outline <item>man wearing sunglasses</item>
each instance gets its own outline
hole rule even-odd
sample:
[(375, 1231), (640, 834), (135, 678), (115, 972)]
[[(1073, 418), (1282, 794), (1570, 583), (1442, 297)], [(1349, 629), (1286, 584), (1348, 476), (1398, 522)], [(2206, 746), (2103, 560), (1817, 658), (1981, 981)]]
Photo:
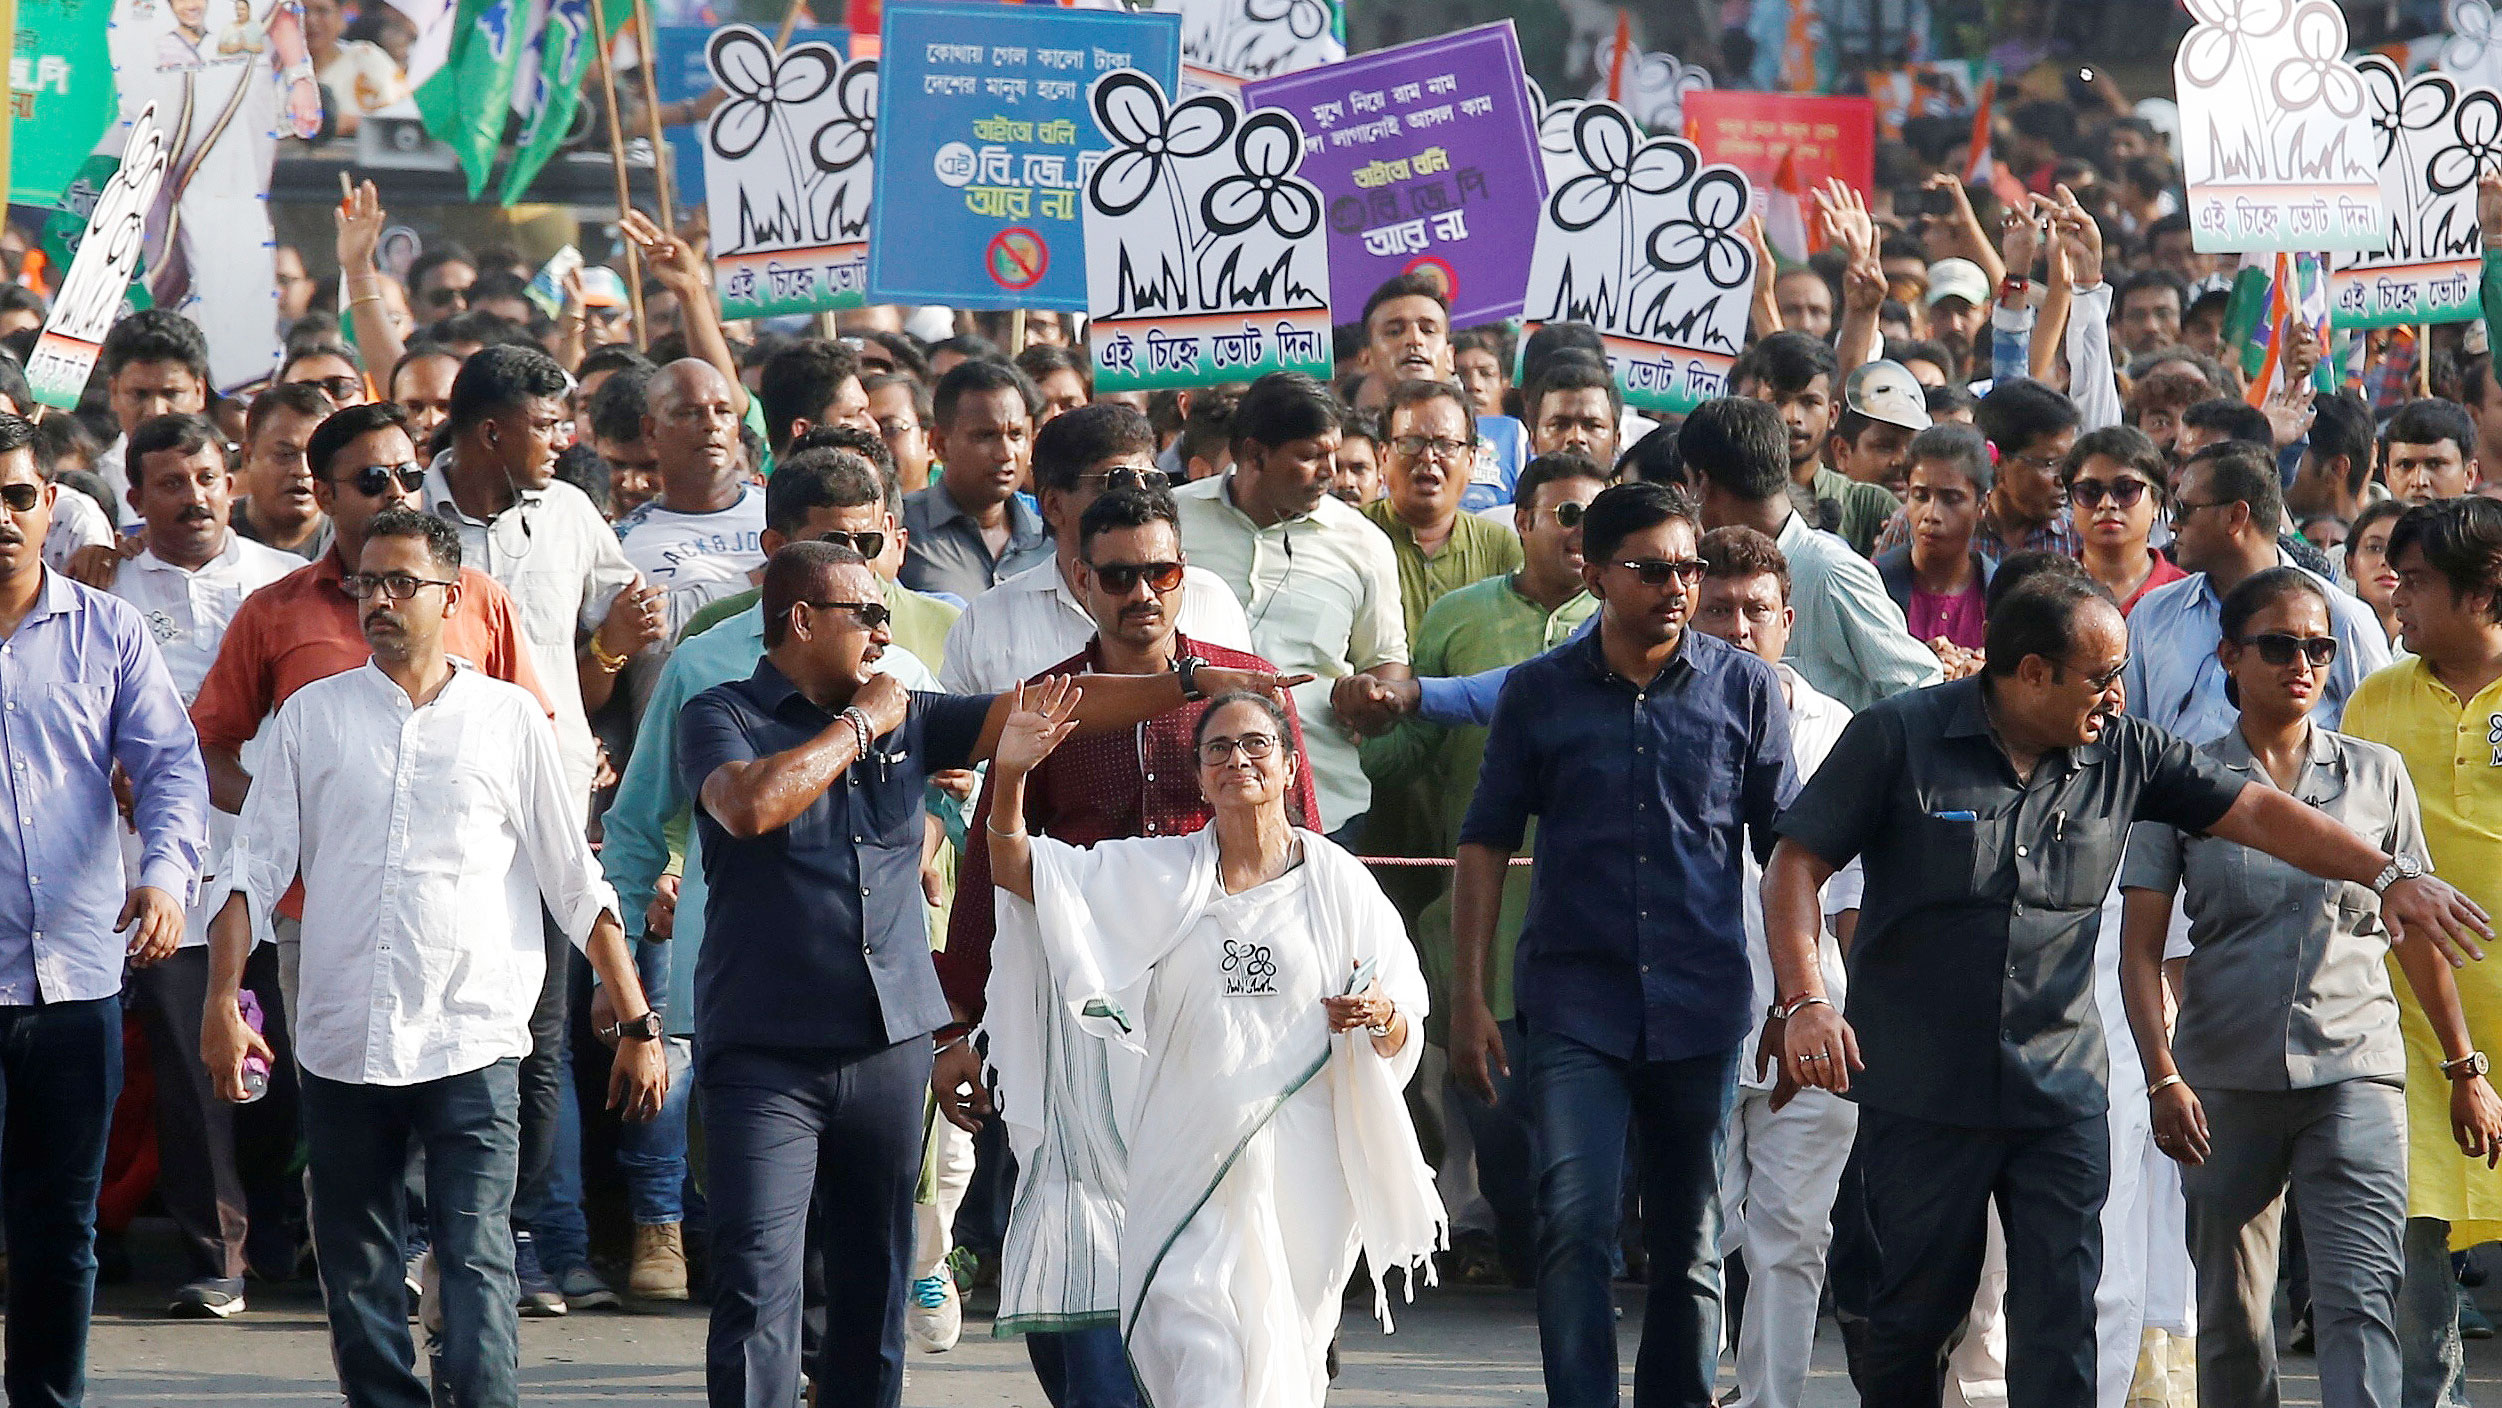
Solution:
[[(147, 968), (176, 952), (206, 839), (205, 779), (179, 695), (138, 611), (46, 568), (40, 556), (57, 490), (36, 470), (32, 422), (0, 414), (0, 717), (0, 977), (0, 1095), (5, 1095), (0, 1170), (10, 1192), (1, 1216), (9, 1242), (7, 1392), (16, 1402), (80, 1403), (95, 1275), (94, 1221), (111, 1113), (122, 1082), (122, 989), (125, 964)], [(117, 767), (131, 784), (140, 863), (127, 881), (113, 777)]]
[[(1162, 489), (1117, 488), (1094, 498), (1076, 524), (1077, 590), (1096, 627), (1078, 652), (1035, 673), (1032, 681), (1067, 674), (1161, 675), (1202, 665), (1256, 671), (1273, 668), (1258, 656), (1193, 638), (1177, 628), (1186, 577), (1173, 501)], [(1193, 740), (1204, 702), (1192, 702), (1123, 731), (1070, 740), (1029, 776), (1024, 824), (1076, 845), (1146, 835), (1186, 835), (1205, 825), (1211, 814), (1197, 784)], [(1096, 1281), (1097, 1298), (1013, 1303), (1002, 1314), (1037, 1324), (1024, 1338), (1048, 1399), (1063, 1408), (1121, 1408), (1138, 1403), (1117, 1329), (1110, 1325), (1060, 1334), (1046, 1328), (1074, 1317), (1112, 1315), (1117, 1277)], [(996, 907), (968, 900), (992, 892), (988, 847), (968, 846), (947, 937), (936, 966), (955, 1023), (940, 1039), (982, 1023), (992, 978)], [(1031, 1044), (993, 1040), (988, 1055), (1004, 1098), (1026, 1113), (1008, 1129), (1021, 1169), (1041, 1169), (1035, 1112), (1046, 1065)], [(932, 1086), (947, 1118), (969, 1133), (994, 1111), (983, 1081), (983, 1059), (966, 1043), (950, 1048), (933, 1067)], [(1020, 1190), (1012, 1218), (1045, 1230), (1073, 1224), (1062, 1219), (1089, 1197), (1119, 1202), (1120, 1191), (1082, 1172), (1070, 1179), (1046, 1179)], [(1320, 817), (1308, 777), (1299, 767), (1289, 808), (1298, 825), (1316, 829)], [(1107, 1043), (1077, 1037), (1073, 1057), (1095, 1074), (1122, 1060)], [(999, 1001), (1028, 1011), (1039, 995), (1025, 986), (1000, 991)], [(1117, 1260), (1116, 1244), (1073, 1249), (1107, 1267)], [(972, 824), (993, 824), (987, 789)], [(1110, 408), (1089, 406), (1057, 418), (1043, 436), (1070, 418)], [(1013, 1266), (1002, 1272), (1004, 1285), (1029, 1284)], [(1295, 753), (1301, 755), (1301, 729), (1289, 707)], [(1108, 1074), (1098, 1074), (1089, 1088), (1110, 1089)], [(1072, 1184), (1089, 1185), (1073, 1199)]]
[[(1107, 403), (1082, 407), (1056, 417), (1035, 436), (1032, 464), (1043, 520), (1051, 532), (1052, 556), (973, 598), (950, 633), (940, 679), (952, 693), (985, 693), (1009, 689), (1084, 648), (1098, 627), (1081, 591), (1080, 523), (1088, 507), (1112, 490), (1162, 490), (1165, 477), (1154, 466), (1154, 433), (1144, 417), (1127, 406)], [(1250, 650), (1249, 631), (1239, 603), (1215, 574), (1185, 566), (1170, 624), (1192, 639), (1241, 651)]]
[[(2127, 614), (2131, 643), (2127, 710), (2185, 739), (2201, 742), (2221, 736), (2235, 726), (2239, 712), (2225, 697), (2226, 676), (2217, 657), (2223, 596), (2260, 569), (2293, 564), (2278, 545), (2285, 518), (2280, 479), (2271, 456), (2254, 444), (2230, 441), (2200, 449), (2181, 471), (2178, 496), (2170, 503), (2174, 559), (2190, 576), (2146, 592)], [(2363, 678), (2390, 661), (2388, 641), (2374, 610), (2351, 594), (2313, 573), (2327, 593), (2338, 658), (2329, 668), (2314, 713), (2322, 727), (2337, 728), (2346, 700)]]

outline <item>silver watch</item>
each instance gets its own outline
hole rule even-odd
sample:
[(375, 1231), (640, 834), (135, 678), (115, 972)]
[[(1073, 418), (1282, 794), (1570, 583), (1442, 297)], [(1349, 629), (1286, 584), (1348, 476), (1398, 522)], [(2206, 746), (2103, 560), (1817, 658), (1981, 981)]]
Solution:
[(2412, 856), (2400, 854), (2394, 856), (2373, 881), (2372, 886), (2376, 894), (2384, 894), (2389, 887), (2399, 881), (2419, 878), (2426, 873), (2424, 865)]

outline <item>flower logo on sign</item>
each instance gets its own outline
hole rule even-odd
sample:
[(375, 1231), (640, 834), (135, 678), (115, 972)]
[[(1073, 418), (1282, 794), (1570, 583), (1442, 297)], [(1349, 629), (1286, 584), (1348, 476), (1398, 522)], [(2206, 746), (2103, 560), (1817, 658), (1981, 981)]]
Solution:
[(2302, 108), (2317, 102), (2339, 117), (2352, 117), (2364, 111), (2365, 91), (2359, 74), (2342, 56), (2346, 29), (2342, 17), (2327, 0), (2315, 0), (2297, 11), (2292, 22), (2296, 54), (2281, 62), (2271, 79), (2270, 88), (2277, 101), (2286, 108)]
[(819, 169), (828, 173), (844, 171), (857, 163), (873, 150), (876, 121), (877, 61), (867, 60), (847, 67), (836, 90), (841, 115), (826, 123), (811, 141), (811, 154)]
[(1308, 40), (1316, 38), (1332, 24), (1330, 10), (1322, 0), (1246, 0), (1245, 13), (1252, 22), (1274, 25), (1282, 20), (1297, 39)]
[(2384, 60), (2357, 64), (2370, 102), (2372, 121), (2378, 141), (2378, 160), (2385, 162), (2397, 148), (2405, 133), (2430, 131), (2449, 115), (2456, 95), (2455, 85), (2440, 75), (2424, 75), (2410, 83), (2401, 77), (2394, 65)]
[(1698, 159), (1692, 149), (1668, 138), (1643, 141), (1629, 119), (1616, 106), (1601, 104), (1583, 108), (1575, 122), (1572, 140), (1587, 170), (1565, 182), (1554, 195), (1552, 208), (1557, 225), (1568, 230), (1586, 229), (1619, 208), (1630, 191), (1653, 196), (1672, 191), (1692, 177)]
[(2187, 5), (2197, 23), (2179, 50), (2179, 67), (2184, 77), (2199, 87), (2213, 86), (2223, 80), (2241, 57), (2245, 42), (2275, 35), (2292, 17), (2292, 0), (2187, 0)]
[(1654, 230), (1647, 241), (1646, 254), (1651, 266), (1671, 274), (1698, 267), (1714, 286), (1728, 290), (1746, 282), (1752, 271), (1751, 251), (1739, 231), (1751, 204), (1751, 195), (1744, 180), (1728, 170), (1715, 170), (1701, 175), (1690, 193), (1692, 217), (1669, 220)]
[(2496, 46), (2495, 19), (2489, 0), (2451, 0), (2446, 15), (2450, 36), (2439, 49), (2438, 63), (2443, 69), (2461, 73), (2472, 72), (2485, 62)]
[(725, 156), (740, 158), (752, 152), (769, 133), (780, 133), (787, 146), (792, 144), (786, 124), (779, 120), (778, 108), (812, 101), (833, 84), (838, 73), (829, 60), (831, 50), (812, 45), (778, 57), (759, 35), (748, 29), (732, 28), (719, 31), (711, 43), (711, 60), (729, 94), (711, 128), (714, 147)]
[(1279, 113), (1261, 111), (1244, 120), (1235, 135), (1235, 151), (1241, 172), (1220, 178), (1209, 187), (1202, 201), (1202, 214), (1209, 232), (1220, 235), (1237, 234), (1263, 222), (1279, 235), (1290, 240), (1303, 238), (1318, 224), (1321, 203), (1316, 189), (1292, 175), (1299, 165), (1300, 144), (1293, 125)]
[(1097, 167), (1090, 181), (1090, 195), (1096, 205), (1111, 215), (1127, 214), (1162, 184), (1173, 159), (1203, 156), (1218, 149), (1233, 132), (1234, 109), (1210, 94), (1192, 98), (1168, 110), (1159, 87), (1140, 73), (1125, 71), (1111, 74), (1097, 83), (1092, 100), (1098, 122), (1115, 144)]
[(2502, 100), (2491, 90), (2479, 90), (2462, 97), (2454, 111), (2452, 127), (2455, 141), (2435, 154), (2426, 167), (2426, 182), (2436, 194), (2449, 195), (2474, 183), (2480, 172), (2502, 161)]

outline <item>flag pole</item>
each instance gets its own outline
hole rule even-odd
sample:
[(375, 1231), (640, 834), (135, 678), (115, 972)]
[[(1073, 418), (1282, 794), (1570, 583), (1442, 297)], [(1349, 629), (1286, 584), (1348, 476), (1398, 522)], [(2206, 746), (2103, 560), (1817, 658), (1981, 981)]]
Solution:
[[(606, 28), (603, 0), (593, 0), (590, 6), (595, 34), (595, 57), (604, 101), (619, 220), (630, 210), (630, 195), (617, 96), (610, 53), (610, 36)], [(647, 331), (637, 248), (631, 239), (625, 240), (626, 274), (636, 350), (647, 349)], [(655, 167), (659, 157), (655, 150)]]
[(642, 60), (638, 66), (644, 92), (649, 140), (652, 146), (656, 189), (663, 231), (673, 237), (677, 234), (670, 172), (665, 157), (655, 73), (657, 59), (651, 20), (646, 0), (633, 0), (631, 20)]
[[(777, 54), (788, 46), (803, 14), (807, 12), (807, 0), (792, 0), (780, 25), (775, 42), (775, 50)], [(0, 0), (1, 4), (8, 0)]]

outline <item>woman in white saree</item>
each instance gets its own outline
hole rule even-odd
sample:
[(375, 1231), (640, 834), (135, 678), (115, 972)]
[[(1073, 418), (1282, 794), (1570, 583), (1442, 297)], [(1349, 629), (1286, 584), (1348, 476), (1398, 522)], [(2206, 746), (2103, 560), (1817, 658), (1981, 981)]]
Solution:
[(1166, 1408), (1304, 1408), (1322, 1403), (1343, 1289), (1361, 1252), (1375, 1277), (1376, 1309), (1387, 1324), (1387, 1271), (1430, 1269), (1448, 1226), (1399, 1092), (1418, 1064), (1427, 987), (1399, 917), (1360, 862), (1321, 836), (1290, 827), (1284, 802), (1297, 764), (1282, 713), (1268, 698), (1243, 692), (1214, 700), (1198, 725), (1199, 780), (1215, 817), (1192, 836), (1121, 839), (1082, 849), (995, 826), (999, 818), (1022, 818), (1024, 777), (1069, 733), (1077, 689), (1061, 680), (1020, 695), (994, 756), (991, 857), (999, 890), (1031, 905), (1051, 988), (1085, 1031), (1141, 1049), (1147, 1072), (1117, 1120), (1127, 1147), (1127, 1208), (1119, 1241), (1120, 1327), (1146, 1402)]

